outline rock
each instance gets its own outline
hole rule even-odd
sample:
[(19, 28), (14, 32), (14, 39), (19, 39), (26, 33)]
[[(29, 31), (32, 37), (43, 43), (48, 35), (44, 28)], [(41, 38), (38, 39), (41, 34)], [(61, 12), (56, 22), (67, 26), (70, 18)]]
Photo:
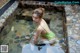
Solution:
[(70, 48), (69, 51), (71, 53), (76, 53), (76, 51), (72, 48)]
[(20, 20), (21, 25), (22, 24), (25, 23), (25, 20)]
[(12, 26), (11, 31), (14, 31), (14, 26)]
[(16, 36), (15, 39), (19, 39), (19, 36)]
[(76, 30), (75, 29), (73, 33), (77, 34), (79, 32)]
[(76, 27), (80, 27), (80, 23), (76, 23), (75, 25)]
[(18, 39), (13, 42), (18, 43), (22, 41), (20, 40), (18, 40)]
[(73, 34), (72, 37), (76, 40), (80, 39), (78, 38), (80, 37), (76, 34)]
[(3, 23), (5, 22), (5, 19), (0, 19), (0, 22)]
[(21, 39), (22, 43), (24, 41), (27, 41), (27, 39), (23, 38), (25, 39)]
[(64, 41), (64, 39), (62, 39), (58, 41), (60, 42), (58, 43), (63, 43)]
[(0, 23), (0, 27), (4, 26), (3, 25), (3, 23)]
[(64, 27), (61, 25), (57, 25), (57, 27)]
[(70, 48), (76, 45), (76, 41), (75, 43), (74, 39), (70, 40), (69, 41), (69, 48)]
[(80, 41), (79, 39), (76, 43), (80, 45)]
[(26, 43), (20, 43), (20, 45), (22, 48), (25, 47)]
[(79, 18), (78, 23), (80, 23), (80, 19)]
[(73, 23), (78, 21), (78, 19), (74, 18), (72, 19)]
[(61, 30), (57, 33), (62, 34), (63, 34), (63, 30)]
[(18, 43), (17, 47), (21, 48), (23, 47), (19, 44)]
[(25, 10), (23, 14), (22, 12), (22, 16), (28, 16), (29, 15), (29, 11), (26, 10), (26, 12)]
[(21, 36), (21, 38), (25, 38), (25, 36)]
[(29, 39), (31, 38), (27, 36), (24, 38)]

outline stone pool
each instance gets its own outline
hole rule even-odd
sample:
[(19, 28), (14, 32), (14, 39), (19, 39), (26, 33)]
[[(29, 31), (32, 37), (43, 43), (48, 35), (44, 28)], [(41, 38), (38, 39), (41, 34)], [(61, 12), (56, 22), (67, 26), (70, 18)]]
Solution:
[[(27, 9), (26, 7), (25, 9), (17, 8), (16, 11), (17, 11), (16, 15), (14, 15), (14, 19), (12, 21), (7, 27), (5, 25), (5, 30), (2, 30), (1, 35), (1, 42), (0, 40), (1, 43), (0, 44), (6, 45), (4, 44), (8, 45), (8, 50), (9, 48), (8, 52), (9, 51), (8, 53), (21, 53), (22, 49), (22, 46), (29, 43), (29, 42), (31, 38), (31, 36), (35, 30), (36, 26), (32, 20), (31, 17), (32, 13), (31, 13), (33, 9), (31, 8)], [(65, 38), (63, 32), (64, 34), (63, 29), (63, 21), (62, 16), (63, 18), (62, 13), (63, 12), (57, 12), (59, 11), (54, 12), (55, 10), (54, 11), (50, 11), (46, 10), (46, 11), (43, 18), (45, 19), (48, 24), (50, 28), (56, 35), (60, 41), (59, 43), (63, 50), (65, 51), (65, 47), (66, 43), (65, 45), (64, 40)], [(25, 15), (26, 12), (27, 14), (27, 16), (23, 16)], [(14, 14), (16, 13), (12, 13)]]

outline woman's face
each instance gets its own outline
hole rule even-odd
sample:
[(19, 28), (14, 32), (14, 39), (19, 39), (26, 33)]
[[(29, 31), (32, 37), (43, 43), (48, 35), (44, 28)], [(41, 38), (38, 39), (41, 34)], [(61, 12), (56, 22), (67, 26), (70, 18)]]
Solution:
[(32, 17), (33, 21), (37, 23), (41, 20), (40, 19), (37, 15), (38, 14), (33, 14)]

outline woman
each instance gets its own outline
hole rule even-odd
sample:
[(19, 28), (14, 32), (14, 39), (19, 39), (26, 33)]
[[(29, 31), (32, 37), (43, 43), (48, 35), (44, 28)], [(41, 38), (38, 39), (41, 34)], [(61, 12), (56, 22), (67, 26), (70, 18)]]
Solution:
[(35, 34), (34, 35), (34, 39), (33, 37), (34, 42), (32, 43), (37, 44), (39, 36), (41, 38), (40, 41), (42, 41), (44, 44), (46, 42), (52, 44), (55, 42), (56, 37), (54, 33), (50, 30), (46, 22), (43, 18), (44, 10), (44, 8), (38, 8), (34, 10), (32, 14), (32, 17), (33, 21), (37, 24), (37, 28)]
[[(31, 43), (26, 45), (24, 48), (23, 46), (22, 53), (27, 53), (25, 52), (30, 53), (63, 53), (65, 52), (61, 49), (59, 44), (55, 44), (54, 46), (50, 46), (51, 43), (52, 44), (56, 41), (56, 37), (54, 33), (50, 30), (47, 24), (43, 18), (41, 17), (43, 17), (44, 9), (45, 8), (38, 8), (34, 10), (32, 16), (33, 21), (37, 24), (37, 28), (35, 33), (33, 37), (33, 41), (34, 39), (33, 43), (31, 40)], [(40, 36), (40, 40), (39, 41), (42, 41), (43, 44), (47, 44), (44, 46), (38, 46), (40, 45), (36, 46), (36, 44), (38, 44), (38, 39)], [(41, 44), (41, 43), (40, 42), (40, 44)], [(49, 44), (49, 43), (50, 43), (50, 44)]]

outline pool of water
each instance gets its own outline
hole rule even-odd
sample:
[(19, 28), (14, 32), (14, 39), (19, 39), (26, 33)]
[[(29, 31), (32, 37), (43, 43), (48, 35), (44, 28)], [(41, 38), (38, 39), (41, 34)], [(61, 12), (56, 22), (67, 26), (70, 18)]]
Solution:
[[(24, 18), (23, 16), (21, 19), (20, 17), (22, 13), (24, 13), (24, 9), (23, 9), (23, 12), (21, 11), (21, 9), (17, 9), (18, 11), (17, 14), (19, 13), (20, 15), (17, 16), (15, 16), (16, 17), (13, 21), (11, 25), (10, 28), (7, 28), (11, 30), (8, 30), (9, 32), (6, 35), (3, 41), (1, 44), (7, 44), (9, 46), (8, 49), (9, 49), (9, 53), (21, 53), (22, 50), (22, 44), (28, 44), (30, 40), (31, 36), (35, 30), (36, 26), (32, 20), (22, 19), (22, 18)], [(52, 12), (46, 11), (46, 13), (45, 13), (44, 18), (49, 18), (50, 16), (51, 19), (49, 25), (50, 28), (56, 35), (60, 41), (61, 39), (65, 39), (63, 34), (62, 14), (60, 12), (55, 13), (52, 11)], [(63, 44), (60, 44), (65, 51), (64, 45)], [(26, 10), (26, 11), (29, 11), (29, 10)], [(28, 17), (25, 17), (25, 18), (28, 18)], [(29, 15), (31, 15), (30, 13)], [(30, 12), (31, 12), (31, 11)], [(17, 19), (18, 18), (18, 19)], [(20, 19), (19, 18), (20, 18)], [(7, 31), (7, 30), (6, 31)], [(63, 41), (62, 41), (63, 42)]]

